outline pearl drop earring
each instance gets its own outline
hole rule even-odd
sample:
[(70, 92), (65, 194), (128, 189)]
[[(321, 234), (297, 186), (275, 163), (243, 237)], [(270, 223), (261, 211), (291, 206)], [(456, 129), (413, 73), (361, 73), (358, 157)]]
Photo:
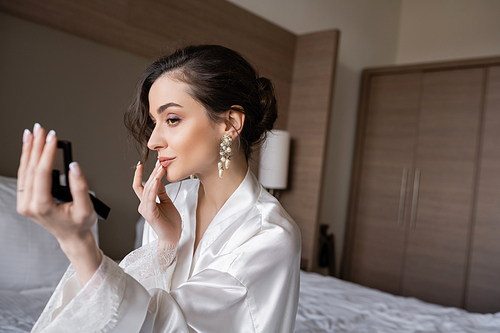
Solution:
[(232, 140), (231, 136), (230, 136), (226, 134), (221, 138), (220, 149), (220, 156), (221, 154), (220, 162), (218, 162), (219, 178), (222, 178), (224, 170), (225, 169), (223, 168), (228, 169), (230, 165), (230, 157)]

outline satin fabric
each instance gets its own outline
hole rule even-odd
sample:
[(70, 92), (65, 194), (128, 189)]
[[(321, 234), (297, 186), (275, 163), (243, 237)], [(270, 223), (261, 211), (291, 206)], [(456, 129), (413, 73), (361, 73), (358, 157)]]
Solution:
[[(66, 274), (53, 295), (52, 308), (58, 308), (58, 316), (64, 316), (66, 310), (71, 313), (72, 303), (83, 297), (89, 300), (80, 311), (87, 311), (95, 305), (91, 302), (99, 302), (100, 292), (104, 296), (115, 281), (123, 281), (123, 291), (116, 297), (116, 304), (110, 306), (112, 313), (105, 316), (111, 323), (103, 323), (102, 319), (94, 326), (88, 325), (87, 332), (155, 333), (182, 332), (293, 332), (299, 296), (300, 234), (298, 227), (276, 199), (267, 192), (249, 170), (244, 180), (216, 215), (203, 236), (195, 252), (196, 210), (199, 180), (190, 180), (168, 185), (167, 192), (179, 211), (183, 220), (182, 233), (177, 247), (176, 258), (169, 268), (161, 270), (162, 279), (147, 279), (142, 281), (125, 267), (121, 268), (105, 256), (97, 274), (102, 276), (100, 284), (92, 280), (79, 290), (69, 287), (76, 276), (70, 272)], [(35, 327), (34, 332), (54, 332), (63, 331), (57, 325), (58, 317)], [(146, 222), (143, 237), (143, 247), (153, 244), (157, 237), (152, 228)], [(54, 310), (46, 309), (40, 318), (53, 315)], [(57, 304), (57, 297), (67, 300), (62, 304)], [(67, 295), (76, 295), (69, 301)]]

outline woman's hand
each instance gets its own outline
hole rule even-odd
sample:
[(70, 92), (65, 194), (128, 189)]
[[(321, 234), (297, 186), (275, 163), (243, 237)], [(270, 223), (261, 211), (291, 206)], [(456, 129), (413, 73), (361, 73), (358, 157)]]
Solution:
[(26, 129), (23, 138), (23, 145), (18, 172), (17, 191), (17, 211), (42, 226), (54, 235), (60, 243), (62, 249), (74, 265), (81, 282), (86, 282), (93, 274), (100, 264), (102, 257), (91, 232), (91, 228), (98, 218), (94, 209), (88, 193), (88, 187), (82, 172), (77, 163), (72, 163), (69, 174), (70, 190), (74, 201), (58, 205), (51, 194), (52, 180), (52, 172), (57, 146), (57, 138), (54, 131), (50, 131), (47, 137), (45, 130), (36, 123), (32, 134)]
[[(142, 187), (142, 181), (143, 165), (139, 162), (136, 169), (133, 182), (133, 188), (140, 201), (138, 209), (139, 213), (143, 216), (155, 231), (159, 238), (159, 246), (165, 246), (173, 244), (177, 244), (180, 237), (181, 231), (182, 220), (180, 215), (176, 208), (167, 194), (161, 179), (165, 173), (164, 168), (158, 163), (153, 170), (146, 184)], [(160, 203), (155, 202), (158, 195)]]

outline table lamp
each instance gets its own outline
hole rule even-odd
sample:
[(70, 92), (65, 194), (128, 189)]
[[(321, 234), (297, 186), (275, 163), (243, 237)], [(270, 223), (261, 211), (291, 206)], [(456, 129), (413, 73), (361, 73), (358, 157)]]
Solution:
[(272, 130), (267, 135), (266, 139), (262, 145), (260, 151), (259, 180), (264, 187), (273, 195), (277, 197), (279, 193), (278, 191), (287, 188), (288, 172), (290, 148), (290, 136), (289, 132), (282, 130)]

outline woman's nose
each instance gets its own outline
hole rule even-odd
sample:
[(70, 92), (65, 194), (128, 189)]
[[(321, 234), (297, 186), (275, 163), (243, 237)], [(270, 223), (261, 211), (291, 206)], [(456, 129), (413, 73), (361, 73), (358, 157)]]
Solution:
[(157, 126), (155, 126), (148, 141), (147, 147), (151, 150), (158, 150), (166, 147), (166, 143), (160, 132), (160, 131)]

